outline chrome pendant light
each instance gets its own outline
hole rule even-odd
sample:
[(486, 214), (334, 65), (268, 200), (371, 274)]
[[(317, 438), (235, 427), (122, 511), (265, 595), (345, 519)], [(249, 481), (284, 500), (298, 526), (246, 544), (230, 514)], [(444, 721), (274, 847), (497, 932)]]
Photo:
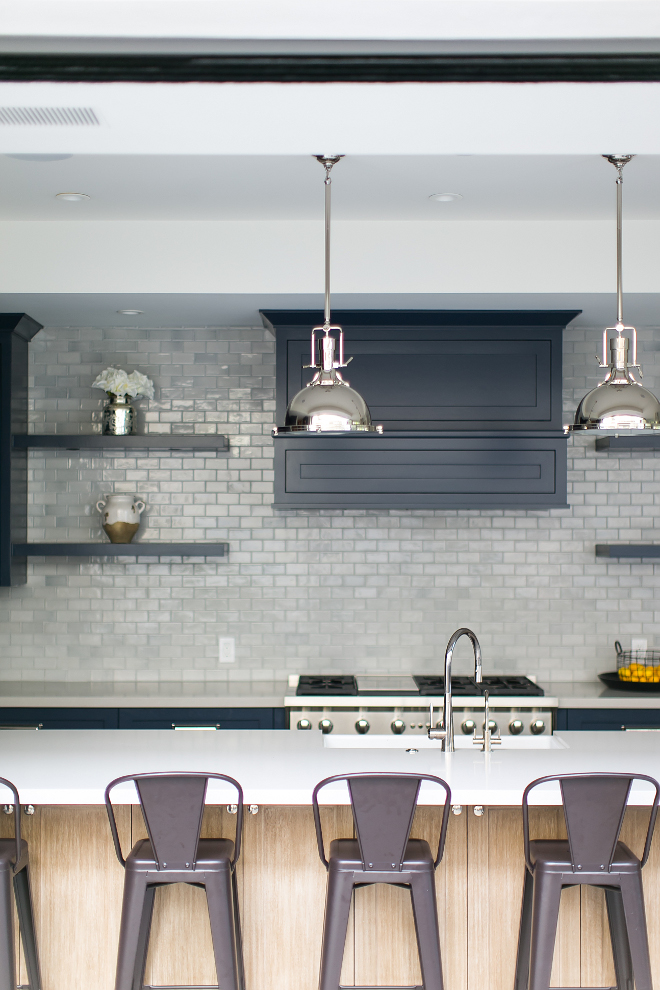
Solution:
[[(304, 367), (313, 369), (316, 373), (311, 381), (293, 397), (287, 409), (284, 426), (273, 428), (273, 435), (318, 433), (375, 432), (382, 433), (382, 426), (373, 427), (369, 409), (363, 397), (343, 379), (338, 369), (346, 367), (352, 359), (344, 360), (344, 337), (342, 328), (330, 323), (330, 232), (331, 210), (331, 169), (343, 156), (316, 155), (315, 157), (325, 168), (325, 285), (324, 324), (312, 329), (311, 344), (311, 364)], [(335, 331), (339, 335), (335, 338), (330, 331)], [(325, 335), (317, 340), (317, 333)]]
[[(624, 325), (622, 287), (622, 205), (623, 167), (635, 156), (631, 155), (604, 155), (606, 159), (617, 168), (616, 190), (617, 194), (617, 317), (615, 326), (606, 328), (603, 333), (603, 346), (601, 366), (609, 369), (603, 382), (584, 396), (576, 410), (574, 422), (568, 429), (572, 431), (597, 430), (631, 431), (660, 429), (660, 403), (654, 394), (644, 387), (633, 377), (631, 369), (636, 369), (641, 376), (641, 369), (637, 362), (636, 328)], [(608, 361), (607, 352), (608, 338), (610, 354)]]

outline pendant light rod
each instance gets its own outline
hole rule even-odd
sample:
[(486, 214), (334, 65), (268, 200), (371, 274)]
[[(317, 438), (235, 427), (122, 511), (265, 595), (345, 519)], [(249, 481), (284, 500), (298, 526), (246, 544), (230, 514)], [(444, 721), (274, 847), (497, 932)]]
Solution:
[(616, 267), (617, 289), (617, 327), (623, 327), (623, 296), (622, 273), (622, 200), (623, 180), (622, 169), (635, 155), (603, 155), (617, 170), (616, 188), (617, 202), (617, 263)]
[(331, 271), (330, 267), (331, 249), (330, 239), (331, 229), (331, 169), (344, 155), (315, 155), (314, 157), (324, 166), (325, 170), (325, 268), (324, 326), (324, 330), (328, 330), (330, 326), (330, 279)]

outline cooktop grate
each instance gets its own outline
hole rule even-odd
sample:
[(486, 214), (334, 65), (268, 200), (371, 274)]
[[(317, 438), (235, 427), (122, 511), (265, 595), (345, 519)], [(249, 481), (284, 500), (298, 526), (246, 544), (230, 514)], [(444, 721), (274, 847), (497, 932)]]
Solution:
[[(485, 675), (481, 683), (477, 684), (472, 676), (452, 676), (452, 694), (457, 696), (476, 695), (483, 694), (484, 689), (488, 689), (491, 696), (502, 697), (524, 696), (529, 697), (544, 695), (544, 690), (539, 686), (533, 683), (528, 677), (520, 675)], [(421, 696), (436, 695), (442, 694), (444, 690), (444, 676), (438, 675), (414, 675), (414, 680), (417, 685)]]
[(353, 675), (301, 675), (299, 679), (296, 694), (300, 696), (310, 696), (321, 695), (336, 696), (357, 695), (358, 691), (356, 679)]
[[(395, 695), (409, 695), (411, 691), (402, 689), (400, 675), (392, 676), (392, 688), (386, 686), (387, 676), (383, 675), (376, 686), (369, 687), (365, 684), (358, 691), (358, 679), (352, 675), (318, 675), (300, 675), (296, 692), (297, 696), (354, 696), (359, 694)], [(455, 696), (470, 696), (481, 695), (486, 688), (493, 697), (540, 697), (544, 695), (543, 689), (531, 681), (528, 677), (520, 675), (485, 675), (481, 684), (477, 684), (471, 676), (457, 675), (452, 677), (452, 691)], [(411, 679), (416, 686), (418, 696), (441, 695), (444, 690), (444, 677), (440, 675), (414, 675)], [(369, 678), (365, 676), (362, 681), (368, 682)]]

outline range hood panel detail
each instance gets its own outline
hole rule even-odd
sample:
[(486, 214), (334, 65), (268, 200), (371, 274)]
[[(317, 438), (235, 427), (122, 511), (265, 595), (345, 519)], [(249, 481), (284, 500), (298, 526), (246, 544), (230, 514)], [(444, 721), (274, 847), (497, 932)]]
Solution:
[[(384, 435), (277, 437), (275, 441), (275, 508), (495, 508), (542, 509), (566, 507), (566, 441), (562, 427), (562, 331), (578, 311), (338, 311), (335, 316), (350, 332), (351, 350), (356, 359), (351, 366), (351, 381), (369, 405), (373, 419), (384, 426)], [(312, 311), (264, 311), (265, 322), (274, 330), (277, 342), (277, 418), (282, 419), (289, 402), (305, 383), (309, 328), (321, 315)]]

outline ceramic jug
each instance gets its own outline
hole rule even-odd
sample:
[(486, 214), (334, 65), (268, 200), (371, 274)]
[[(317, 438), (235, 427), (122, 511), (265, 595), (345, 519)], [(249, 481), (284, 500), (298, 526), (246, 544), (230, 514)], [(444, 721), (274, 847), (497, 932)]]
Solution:
[(97, 510), (102, 513), (102, 525), (112, 544), (129, 544), (140, 526), (140, 517), (147, 505), (141, 500), (136, 500), (136, 496), (132, 494), (108, 494), (96, 503)]

